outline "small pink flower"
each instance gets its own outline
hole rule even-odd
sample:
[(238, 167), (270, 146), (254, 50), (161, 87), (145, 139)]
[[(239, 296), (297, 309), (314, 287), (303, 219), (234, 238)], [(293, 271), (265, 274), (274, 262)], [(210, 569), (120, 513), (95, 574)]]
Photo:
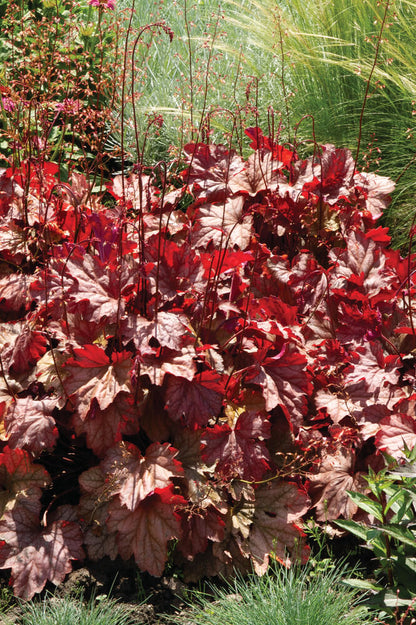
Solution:
[[(13, 112), (14, 108), (15, 110), (15, 105), (14, 101), (10, 98), (6, 96), (1, 98), (1, 106), (5, 111), (9, 112)], [(113, 0), (108, 0), (111, 1)]]
[(98, 7), (102, 6), (109, 9), (114, 10), (115, 6), (115, 0), (88, 0), (89, 5)]
[(63, 113), (67, 115), (77, 115), (82, 107), (82, 102), (77, 99), (68, 98), (63, 100), (63, 102), (57, 102), (55, 105), (55, 110)]

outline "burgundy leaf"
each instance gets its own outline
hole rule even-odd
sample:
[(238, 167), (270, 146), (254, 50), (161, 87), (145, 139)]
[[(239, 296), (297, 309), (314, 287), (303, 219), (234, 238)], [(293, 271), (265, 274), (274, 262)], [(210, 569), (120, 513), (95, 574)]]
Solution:
[(248, 540), (248, 550), (257, 574), (263, 574), (267, 568), (271, 551), (281, 562), (290, 563), (290, 559), (306, 561), (308, 557), (308, 549), (303, 543), (304, 537), (298, 525), (302, 516), (308, 511), (310, 504), (308, 496), (293, 483), (274, 480), (259, 487), (256, 492), (255, 512)]
[(92, 400), (96, 400), (100, 409), (105, 410), (114, 400), (119, 392), (127, 392), (131, 390), (130, 377), (129, 373), (132, 366), (131, 356), (130, 352), (113, 352), (111, 360), (102, 348), (96, 345), (85, 345), (84, 347), (74, 350), (74, 357), (67, 360), (65, 364), (65, 369), (70, 375), (64, 381), (65, 391), (70, 398), (71, 403), (77, 410), (81, 420), (85, 420), (90, 409)]
[(8, 501), (15, 499), (21, 495), (29, 494), (32, 499), (37, 500), (41, 498), (41, 489), (49, 485), (50, 481), (50, 477), (46, 471), (42, 466), (32, 463), (31, 457), (29, 453), (20, 449), (12, 449), (5, 447), (3, 453), (0, 454), (0, 513), (2, 514)]
[(162, 386), (165, 374), (170, 374), (174, 376), (185, 378), (187, 380), (192, 381), (197, 371), (197, 366), (196, 361), (197, 355), (193, 345), (186, 345), (180, 350), (172, 350), (168, 348), (155, 348), (153, 352), (144, 354), (140, 359), (140, 374), (148, 376), (151, 382), (155, 385)]
[(147, 274), (154, 290), (159, 292), (163, 297), (173, 298), (179, 293), (187, 293), (189, 290), (203, 293), (205, 288), (205, 281), (202, 280), (202, 269), (200, 259), (192, 248), (187, 242), (180, 245), (168, 239), (164, 241), (161, 250), (159, 250), (159, 236), (149, 238), (145, 251), (147, 260), (150, 261), (147, 270)]
[(167, 443), (163, 444), (153, 443), (147, 448), (144, 458), (136, 446), (129, 443), (120, 443), (108, 452), (103, 463), (103, 470), (110, 476), (114, 483), (112, 493), (118, 493), (121, 504), (129, 510), (134, 511), (143, 500), (157, 489), (163, 489), (170, 485), (170, 478), (182, 476), (183, 470), (180, 462), (175, 459), (177, 451)]
[(362, 492), (366, 491), (366, 483), (361, 472), (355, 472), (355, 454), (353, 450), (345, 446), (340, 448), (333, 454), (325, 454), (318, 474), (310, 476), (311, 486), (310, 492), (316, 511), (317, 520), (325, 522), (342, 517), (349, 519), (357, 512), (358, 506), (348, 497), (347, 490)]
[(117, 532), (117, 539), (120, 555), (126, 560), (133, 554), (140, 569), (147, 571), (154, 576), (161, 576), (167, 559), (167, 543), (171, 538), (181, 538), (180, 518), (176, 508), (186, 506), (186, 499), (173, 493), (173, 485), (165, 488), (156, 490), (143, 501), (133, 510), (129, 510), (115, 500), (110, 506), (110, 515), (108, 523), (110, 530)]
[(110, 531), (107, 525), (109, 503), (113, 497), (111, 478), (108, 481), (102, 471), (100, 466), (94, 466), (80, 475), (79, 482), (82, 494), (80, 500), (78, 512), (83, 527), (84, 543), (90, 559), (97, 560), (101, 559), (107, 555), (113, 560), (117, 557), (118, 549), (116, 542), (116, 533)]
[(390, 178), (378, 175), (372, 172), (356, 172), (354, 176), (354, 184), (357, 190), (360, 194), (359, 199), (359, 203), (363, 210), (369, 211), (374, 219), (378, 219), (387, 207), (390, 201), (390, 195), (394, 190), (395, 184)]
[(244, 215), (243, 209), (245, 199), (241, 196), (228, 198), (224, 204), (205, 204), (199, 207), (195, 216), (194, 226), (192, 230), (191, 239), (192, 244), (198, 248), (207, 248), (211, 243), (214, 248), (225, 248), (237, 246), (241, 250), (245, 250), (249, 245), (252, 232), (253, 220), (251, 215)]
[(108, 187), (109, 191), (117, 199), (129, 202), (133, 209), (141, 212), (150, 211), (157, 201), (158, 195), (157, 189), (152, 185), (150, 176), (144, 175), (131, 174), (130, 176), (120, 175), (115, 176), (112, 182)]
[(6, 512), (0, 523), (0, 541), (4, 540), (7, 546), (6, 557), (2, 557), (0, 552), (0, 568), (5, 569), (11, 568), (13, 588), (16, 595), (23, 599), (28, 600), (43, 589), (48, 580), (57, 585), (61, 584), (65, 577), (72, 569), (71, 560), (84, 559), (84, 553), (82, 547), (82, 535), (78, 525), (64, 520), (54, 522), (48, 527), (42, 528), (40, 524), (38, 514), (22, 505), (17, 505), (11, 510)]
[(193, 510), (187, 514), (182, 514), (182, 538), (179, 543), (178, 547), (182, 554), (189, 560), (193, 560), (196, 554), (205, 552), (208, 545), (208, 540), (215, 542), (221, 542), (224, 537), (224, 531), (225, 523), (216, 510), (211, 506), (201, 510)]
[(124, 302), (121, 296), (122, 291), (137, 278), (137, 269), (130, 267), (129, 262), (134, 264), (131, 259), (123, 258), (123, 263), (117, 268), (100, 260), (99, 257), (83, 252), (78, 248), (74, 248), (66, 259), (64, 251), (61, 258), (51, 259), (48, 272), (43, 272), (40, 278), (31, 285), (33, 296), (44, 303), (46, 295), (48, 302), (56, 301), (56, 305), (60, 306), (59, 315), (63, 314), (61, 309), (71, 312), (75, 312), (81, 309), (85, 318), (96, 323), (105, 320), (109, 323), (115, 323), (124, 310)]
[(30, 397), (25, 398), (18, 398), (13, 402), (9, 406), (4, 417), (8, 439), (8, 443), (11, 448), (17, 448), (26, 449), (37, 457), (42, 451), (53, 448), (58, 437), (58, 433), (52, 413), (56, 405), (56, 401), (52, 399), (34, 400)]
[(202, 198), (212, 201), (221, 200), (230, 193), (229, 181), (232, 176), (243, 169), (244, 162), (240, 156), (238, 156), (234, 150), (229, 151), (225, 146), (219, 145), (208, 145), (201, 143), (196, 144), (189, 144), (184, 147), (184, 151), (190, 164), (189, 169), (185, 170), (182, 175), (188, 184), (193, 184), (193, 190), (196, 195)]
[(189, 319), (184, 315), (162, 311), (158, 311), (156, 321), (150, 321), (138, 315), (129, 315), (123, 326), (123, 335), (128, 339), (132, 339), (137, 349), (142, 353), (149, 352), (150, 354), (154, 350), (149, 346), (152, 342), (168, 348), (172, 350), (180, 351), (183, 346), (194, 341), (194, 337), (189, 329)]
[(266, 404), (266, 410), (270, 411), (277, 406), (283, 408), (290, 422), (296, 427), (302, 422), (306, 409), (307, 396), (311, 393), (311, 386), (306, 368), (307, 360), (302, 354), (294, 352), (289, 352), (275, 356), (267, 357), (250, 371), (250, 376), (246, 379), (252, 383), (261, 385)]
[(269, 150), (258, 150), (250, 155), (243, 170), (234, 174), (230, 181), (230, 186), (232, 193), (247, 192), (250, 196), (254, 196), (261, 191), (274, 191), (278, 187), (279, 183), (287, 183), (286, 179), (278, 172), (282, 165), (280, 161), (274, 160), (273, 155)]
[(216, 417), (219, 413), (221, 409), (224, 390), (223, 384), (219, 375), (213, 371), (205, 371), (195, 376), (192, 380), (170, 375), (167, 376), (165, 396), (166, 408), (171, 418), (176, 421), (183, 419), (184, 423), (193, 428), (206, 426), (210, 419)]
[(30, 279), (27, 275), (19, 273), (14, 273), (0, 278), (0, 311), (8, 312), (13, 311), (17, 312), (24, 308), (28, 308), (30, 304), (31, 300), (29, 292), (29, 287)]
[(351, 415), (351, 407), (349, 404), (349, 396), (341, 392), (337, 393), (333, 393), (326, 390), (322, 389), (317, 392), (315, 399), (315, 405), (319, 410), (325, 409), (326, 412), (335, 424), (339, 424), (344, 418)]
[(351, 356), (351, 360), (353, 367), (348, 369), (346, 373), (345, 378), (347, 384), (352, 384), (364, 381), (369, 392), (376, 397), (383, 393), (383, 387), (390, 387), (396, 385), (399, 379), (399, 373), (397, 369), (398, 357), (394, 355), (384, 355), (380, 342), (372, 341), (356, 347), (354, 352)]
[(362, 289), (365, 294), (372, 297), (380, 293), (383, 288), (389, 288), (395, 279), (395, 274), (386, 264), (386, 257), (378, 244), (373, 239), (369, 238), (362, 232), (356, 230), (352, 230), (348, 233), (347, 240), (347, 249), (343, 251), (336, 248), (330, 251), (330, 257), (337, 265), (334, 274), (339, 281), (332, 286), (343, 286), (346, 280), (356, 277), (363, 276)]
[(18, 375), (27, 371), (37, 362), (46, 351), (49, 343), (43, 333), (35, 330), (31, 330), (29, 326), (24, 327), (14, 343), (13, 350), (10, 355), (8, 353), (8, 364), (10, 372)]
[(352, 179), (355, 169), (355, 163), (350, 150), (335, 148), (332, 144), (327, 144), (322, 147), (322, 154), (315, 157), (315, 162), (311, 159), (306, 160), (307, 166), (303, 173), (303, 177), (313, 176), (312, 181), (304, 183), (303, 190), (304, 193), (312, 193), (323, 198), (325, 202), (331, 205), (335, 204), (341, 197), (348, 197), (350, 193)]
[(75, 430), (78, 435), (85, 433), (88, 447), (93, 450), (96, 456), (103, 457), (106, 451), (112, 447), (114, 443), (121, 440), (122, 434), (127, 433), (132, 434), (138, 432), (139, 428), (138, 422), (139, 418), (138, 411), (131, 394), (121, 392), (117, 395), (117, 399), (113, 402), (104, 410), (100, 409), (97, 401), (94, 397), (87, 415), (84, 421), (76, 413), (73, 417), (73, 422)]
[(200, 442), (205, 446), (202, 453), (202, 460), (209, 465), (216, 465), (214, 470), (227, 479), (240, 478), (245, 480), (256, 481), (261, 479), (265, 471), (269, 469), (270, 456), (263, 440), (270, 437), (270, 424), (266, 417), (260, 414), (254, 414), (244, 411), (238, 418), (233, 428), (229, 424), (215, 425), (212, 429), (207, 429)]
[(376, 437), (376, 445), (381, 451), (385, 451), (390, 455), (399, 460), (405, 459), (404, 451), (405, 447), (412, 450), (416, 444), (416, 419), (412, 416), (404, 414), (396, 414), (388, 416), (380, 421), (380, 429)]

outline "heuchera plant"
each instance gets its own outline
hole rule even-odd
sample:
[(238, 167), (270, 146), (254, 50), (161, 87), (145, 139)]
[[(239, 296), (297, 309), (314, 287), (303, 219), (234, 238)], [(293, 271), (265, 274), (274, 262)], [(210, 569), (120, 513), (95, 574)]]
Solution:
[(416, 440), (415, 406), (414, 257), (403, 259), (389, 245), (387, 230), (376, 225), (395, 185), (387, 178), (357, 171), (351, 152), (325, 144), (305, 159), (253, 128), (247, 130), (253, 151), (247, 160), (223, 146), (190, 143), (185, 149), (187, 164), (179, 175), (161, 167), (117, 177), (107, 186), (115, 202), (105, 205), (79, 173), (67, 183), (58, 182), (56, 165), (26, 161), (21, 168), (4, 170), (0, 179), (1, 448), (0, 463), (0, 568), (11, 569), (15, 594), (30, 599), (49, 580), (58, 585), (71, 568), (71, 560), (133, 557), (140, 568), (157, 577), (163, 573), (171, 540), (176, 541), (175, 557), (188, 579), (252, 568), (263, 574), (272, 555), (285, 563), (309, 557), (302, 530), (302, 517), (313, 510), (318, 521), (357, 518), (362, 512), (346, 491), (366, 492), (366, 470), (380, 468), (380, 450), (404, 438), (410, 447)]

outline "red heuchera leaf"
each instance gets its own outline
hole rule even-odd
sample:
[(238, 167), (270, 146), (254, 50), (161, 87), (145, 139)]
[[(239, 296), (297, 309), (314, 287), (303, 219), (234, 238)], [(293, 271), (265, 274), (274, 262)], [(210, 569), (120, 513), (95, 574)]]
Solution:
[(32, 499), (40, 499), (41, 495), (41, 489), (47, 486), (50, 482), (50, 478), (47, 472), (42, 466), (33, 464), (30, 456), (28, 452), (20, 449), (11, 449), (6, 446), (4, 450), (0, 455), (0, 514), (2, 514), (8, 501), (22, 495), (29, 494)]
[[(289, 283), (294, 292), (296, 303), (299, 309), (299, 313), (307, 316), (322, 311), (324, 315), (328, 315), (327, 304), (328, 277), (322, 267), (320, 267), (315, 258), (310, 253), (302, 252), (294, 258), (291, 272), (286, 274), (285, 269), (281, 267), (281, 260), (277, 258), (277, 263), (270, 262), (269, 266), (273, 273), (283, 280)], [(322, 331), (318, 324), (318, 336), (321, 336)]]
[(204, 267), (204, 278), (207, 279), (215, 275), (220, 275), (226, 273), (230, 273), (230, 270), (238, 271), (238, 269), (244, 268), (246, 264), (247, 264), (254, 260), (254, 256), (253, 252), (249, 251), (244, 252), (227, 249), (223, 249), (219, 250), (215, 250), (211, 253), (200, 253), (201, 261)]
[(208, 546), (208, 540), (215, 542), (221, 542), (224, 537), (224, 532), (225, 522), (220, 516), (214, 507), (210, 506), (203, 509), (196, 510), (192, 509), (190, 512), (182, 514), (182, 521), (181, 525), (182, 531), (182, 538), (178, 546), (181, 553), (189, 560), (193, 560), (196, 554), (205, 552)]
[(11, 274), (0, 278), (0, 311), (10, 312), (11, 311), (18, 311), (24, 308), (28, 308), (30, 304), (31, 300), (29, 292), (29, 285), (30, 279), (28, 275), (18, 273), (20, 274)]
[(5, 555), (0, 549), (0, 568), (4, 569), (11, 568), (13, 588), (16, 595), (26, 600), (30, 600), (34, 595), (42, 590), (48, 580), (56, 585), (60, 584), (72, 569), (71, 560), (84, 558), (84, 553), (82, 547), (82, 536), (80, 528), (77, 524), (62, 520), (52, 523), (50, 527), (42, 528), (39, 521), (39, 517), (34, 510), (30, 510), (23, 505), (16, 504), (12, 510), (6, 512), (0, 523), (0, 539), (6, 542)]
[(140, 360), (140, 374), (148, 376), (151, 382), (155, 385), (162, 386), (165, 374), (170, 374), (174, 376), (182, 377), (192, 382), (197, 370), (196, 360), (197, 356), (194, 346), (189, 345), (182, 348), (180, 351), (167, 348), (155, 348), (153, 354), (145, 353)]
[(115, 532), (110, 532), (107, 525), (109, 503), (111, 495), (111, 481), (106, 479), (102, 471), (100, 466), (95, 466), (81, 474), (79, 478), (79, 482), (82, 494), (79, 505), (78, 512), (83, 527), (84, 543), (88, 553), (88, 557), (94, 560), (100, 560), (105, 554), (113, 560), (118, 556), (118, 550)]
[(230, 188), (233, 193), (247, 193), (253, 197), (261, 191), (275, 191), (280, 183), (287, 183), (287, 179), (279, 173), (279, 169), (283, 166), (281, 162), (274, 160), (273, 155), (270, 151), (264, 150), (258, 150), (250, 155), (246, 162), (243, 170), (235, 174), (230, 180)]
[[(391, 242), (391, 237), (388, 233), (389, 229), (388, 227), (382, 227), (381, 226), (366, 231), (366, 238), (372, 239), (375, 242), (387, 245)], [(393, 253), (398, 251), (391, 250)]]
[(354, 176), (354, 184), (358, 192), (360, 193), (358, 201), (363, 210), (369, 211), (374, 219), (378, 219), (390, 202), (390, 195), (394, 190), (395, 184), (390, 178), (381, 176), (371, 172), (356, 172)]
[(93, 450), (96, 456), (103, 457), (106, 451), (112, 447), (114, 443), (120, 441), (123, 433), (137, 433), (139, 429), (138, 421), (139, 417), (137, 408), (134, 404), (134, 400), (131, 394), (123, 393), (119, 393), (116, 400), (109, 405), (105, 410), (100, 410), (98, 403), (94, 397), (84, 422), (76, 413), (73, 417), (73, 422), (75, 430), (78, 435), (85, 433), (88, 447)]
[(113, 352), (110, 360), (104, 350), (96, 345), (85, 345), (84, 347), (74, 350), (74, 357), (67, 360), (64, 367), (70, 375), (64, 382), (64, 388), (70, 399), (71, 404), (76, 408), (81, 419), (85, 420), (90, 409), (92, 400), (97, 400), (100, 410), (106, 410), (120, 392), (127, 392), (131, 391), (130, 376), (130, 370), (132, 366), (131, 356), (130, 352)]
[(283, 166), (289, 167), (299, 159), (295, 151), (287, 149), (282, 146), (277, 144), (270, 138), (265, 136), (260, 128), (256, 127), (252, 127), (244, 129), (244, 133), (252, 140), (250, 147), (254, 150), (266, 149), (272, 152), (274, 159), (281, 161)]
[(366, 491), (366, 483), (361, 472), (355, 472), (355, 454), (353, 450), (345, 446), (340, 448), (332, 455), (325, 455), (318, 474), (310, 476), (311, 485), (310, 492), (316, 511), (316, 519), (324, 522), (343, 517), (350, 520), (357, 511), (359, 507), (348, 497), (347, 490), (362, 492)]
[(208, 370), (196, 375), (192, 380), (190, 380), (172, 375), (167, 376), (165, 395), (166, 408), (171, 418), (176, 421), (182, 420), (188, 427), (194, 428), (206, 426), (210, 419), (218, 416), (221, 409), (224, 390), (224, 386), (220, 376), (214, 371)]
[(8, 439), (8, 444), (12, 449), (17, 447), (26, 449), (36, 456), (43, 451), (54, 447), (58, 434), (54, 418), (51, 416), (57, 402), (52, 399), (34, 400), (30, 397), (26, 398), (18, 398), (10, 404), (4, 417)]
[(156, 286), (163, 297), (173, 298), (180, 294), (190, 291), (204, 292), (206, 283), (202, 279), (202, 269), (200, 259), (190, 245), (186, 243), (179, 245), (173, 241), (168, 239), (163, 242), (161, 253), (159, 255), (159, 236), (154, 236), (149, 239), (145, 250), (146, 258), (150, 261), (147, 270), (147, 274), (153, 288), (156, 292)]
[(133, 554), (140, 569), (147, 571), (154, 576), (161, 576), (163, 572), (167, 558), (167, 544), (169, 540), (181, 537), (180, 517), (175, 509), (186, 506), (186, 501), (181, 495), (175, 495), (173, 485), (162, 489), (157, 489), (138, 505), (134, 510), (130, 510), (121, 505), (117, 500), (111, 503), (109, 510), (110, 514), (108, 524), (111, 531), (116, 531), (119, 552), (123, 559), (127, 559)]
[(394, 355), (384, 355), (382, 347), (379, 342), (372, 341), (366, 343), (362, 346), (357, 346), (350, 357), (351, 363), (354, 365), (346, 371), (345, 380), (347, 385), (352, 385), (364, 380), (369, 393), (374, 393), (375, 398), (382, 394), (384, 387), (388, 387), (396, 385), (399, 379), (399, 373), (397, 366), (399, 363), (398, 357)]
[[(151, 185), (151, 180), (150, 176), (144, 175), (131, 174), (129, 177), (118, 175), (114, 177), (112, 181), (107, 187), (109, 191), (116, 199), (125, 201), (126, 200), (134, 210), (141, 211), (150, 211), (155, 203), (157, 203), (158, 191), (155, 187)], [(124, 198), (123, 196), (124, 189)]]
[(409, 450), (416, 446), (416, 419), (412, 416), (404, 414), (396, 414), (388, 416), (380, 421), (380, 429), (376, 436), (375, 442), (377, 447), (382, 451), (386, 452), (390, 455), (399, 460), (405, 458), (404, 450), (406, 445)]
[(320, 410), (324, 409), (335, 424), (339, 424), (344, 418), (351, 415), (351, 407), (349, 404), (349, 398), (348, 394), (342, 392), (342, 391), (337, 394), (320, 388), (315, 397), (315, 405)]
[(337, 287), (346, 286), (343, 280), (350, 280), (356, 277), (363, 277), (361, 291), (370, 297), (377, 295), (382, 289), (390, 288), (395, 279), (395, 274), (390, 267), (386, 266), (386, 257), (380, 245), (376, 243), (373, 239), (367, 238), (363, 232), (356, 230), (351, 230), (346, 238), (347, 245), (347, 249), (343, 251), (337, 248), (332, 249), (329, 254), (332, 261), (337, 264), (334, 275), (339, 281), (332, 286)]
[(127, 257), (127, 255), (135, 251), (137, 245), (133, 238), (127, 239), (125, 231), (121, 226), (115, 224), (115, 220), (118, 216), (115, 214), (111, 214), (110, 209), (105, 212), (102, 210), (89, 215), (84, 227), (91, 230), (90, 241), (98, 254), (100, 261), (106, 264), (111, 263), (114, 268), (118, 263), (121, 244), (124, 256)]
[(377, 338), (382, 333), (382, 316), (380, 310), (371, 308), (368, 303), (365, 302), (360, 305), (356, 304), (351, 305), (347, 302), (341, 301), (338, 310), (338, 318), (339, 326), (337, 329), (337, 336), (340, 342), (344, 344), (364, 340), (371, 340)]
[(299, 353), (286, 351), (275, 356), (267, 357), (261, 359), (262, 364), (253, 366), (247, 379), (250, 383), (260, 384), (266, 403), (266, 410), (270, 411), (278, 405), (285, 411), (290, 423), (295, 427), (299, 425), (305, 412), (307, 398), (312, 389), (306, 369), (306, 357)]
[(7, 169), (4, 175), (8, 178), (12, 180), (22, 188), (24, 188), (29, 181), (30, 185), (30, 189), (41, 194), (44, 193), (48, 195), (57, 181), (55, 177), (59, 170), (59, 166), (55, 163), (51, 162), (44, 162), (39, 166), (34, 167), (32, 162), (28, 161), (24, 161), (19, 168), (14, 167)]
[(28, 237), (23, 228), (17, 224), (14, 220), (4, 218), (0, 220), (0, 254), (4, 260), (14, 266), (19, 266), (22, 262), (27, 260), (30, 256)]
[(269, 469), (270, 455), (263, 440), (270, 437), (270, 424), (266, 416), (259, 414), (253, 414), (249, 412), (243, 412), (238, 418), (234, 426), (230, 428), (229, 424), (218, 425), (206, 430), (200, 442), (205, 446), (202, 452), (202, 460), (208, 465), (216, 464), (215, 471), (228, 479), (238, 478), (256, 481), (261, 479), (265, 471)]
[(221, 248), (238, 246), (239, 250), (245, 250), (249, 245), (252, 232), (253, 220), (251, 215), (244, 215), (243, 209), (245, 200), (241, 195), (233, 198), (228, 198), (225, 203), (219, 204), (204, 204), (198, 208), (194, 220), (194, 224), (191, 235), (191, 243), (198, 248), (207, 248), (210, 244), (215, 248)]
[(259, 487), (256, 492), (255, 512), (247, 544), (248, 550), (256, 572), (261, 575), (266, 571), (268, 565), (270, 552), (273, 552), (280, 561), (289, 564), (291, 555), (294, 560), (306, 561), (308, 557), (308, 549), (303, 544), (303, 534), (297, 525), (304, 514), (308, 511), (310, 502), (306, 492), (301, 490), (293, 483), (275, 480)]
[(142, 353), (153, 353), (153, 349), (150, 344), (156, 344), (179, 352), (185, 344), (194, 343), (195, 339), (188, 328), (189, 324), (189, 320), (185, 315), (177, 314), (170, 312), (158, 311), (157, 316), (154, 321), (150, 321), (138, 315), (129, 315), (122, 325), (123, 331), (123, 335), (127, 340), (132, 339), (138, 351)]
[(27, 325), (18, 337), (14, 345), (12, 354), (8, 363), (10, 372), (17, 374), (23, 373), (29, 370), (41, 357), (45, 353), (49, 343), (47, 338), (40, 331), (32, 330)]
[(144, 458), (134, 444), (122, 442), (109, 451), (102, 465), (104, 470), (114, 482), (113, 493), (118, 493), (122, 505), (132, 511), (136, 509), (140, 503), (157, 489), (163, 489), (170, 485), (170, 477), (178, 477), (183, 475), (182, 465), (175, 458), (178, 452), (168, 444), (153, 443), (147, 448)]
[(213, 201), (218, 201), (222, 199), (230, 193), (229, 182), (231, 176), (243, 168), (244, 162), (240, 156), (238, 156), (234, 150), (229, 151), (225, 146), (219, 145), (208, 145), (201, 143), (196, 144), (188, 144), (184, 147), (184, 151), (190, 164), (189, 169), (185, 170), (182, 175), (187, 184), (193, 184), (193, 193), (199, 197)]
[[(55, 299), (58, 306), (64, 306), (68, 312), (76, 312), (82, 310), (84, 317), (90, 321), (97, 323), (104, 319), (109, 323), (115, 323), (124, 311), (124, 301), (121, 296), (122, 290), (137, 279), (137, 269), (130, 267), (133, 261), (125, 259), (120, 268), (115, 267), (102, 261), (96, 256), (86, 253), (79, 248), (74, 248), (68, 256), (62, 250), (62, 258), (51, 259), (45, 281), (43, 271), (42, 278), (32, 283), (31, 288), (34, 297), (44, 303), (46, 292), (48, 303)], [(59, 307), (57, 314), (62, 317), (62, 312)]]
[(36, 363), (46, 351), (48, 345), (48, 341), (43, 333), (33, 329), (35, 323), (34, 319), (27, 322), (19, 321), (12, 323), (1, 324), (2, 360), (3, 368), (7, 370), (10, 375), (18, 376), (29, 371)]
[(306, 169), (302, 172), (304, 177), (313, 176), (313, 179), (303, 185), (303, 194), (311, 193), (323, 198), (325, 202), (331, 205), (335, 204), (342, 197), (347, 197), (350, 195), (351, 183), (355, 168), (355, 163), (350, 151), (346, 149), (339, 149), (330, 144), (322, 145), (322, 154), (315, 157), (315, 163), (310, 159), (306, 160), (307, 165)]

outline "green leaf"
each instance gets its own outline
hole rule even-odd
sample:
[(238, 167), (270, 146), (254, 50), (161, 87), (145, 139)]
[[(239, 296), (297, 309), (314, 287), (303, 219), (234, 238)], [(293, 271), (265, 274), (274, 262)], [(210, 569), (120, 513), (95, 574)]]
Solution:
[(342, 529), (346, 530), (360, 538), (365, 541), (367, 540), (367, 528), (361, 524), (351, 520), (344, 520), (340, 519), (333, 522), (337, 525)]
[(389, 524), (380, 526), (383, 532), (395, 539), (399, 541), (416, 549), (416, 535), (410, 530), (401, 526)]
[(399, 508), (396, 512), (394, 522), (400, 523), (409, 507), (411, 505), (411, 501), (409, 501), (409, 497), (407, 492), (402, 488), (398, 487), (395, 493), (390, 497), (384, 510), (385, 516), (392, 506), (393, 506), (397, 503), (399, 504)]
[(411, 599), (401, 599), (394, 593), (386, 593), (383, 598), (383, 604), (388, 607), (393, 607), (393, 608), (412, 605), (415, 602)]
[(382, 586), (378, 585), (371, 581), (366, 579), (347, 578), (341, 581), (345, 584), (351, 587), (367, 590), (370, 590), (374, 592), (380, 592), (384, 589)]
[(381, 522), (383, 521), (383, 509), (381, 504), (371, 499), (367, 496), (361, 493), (353, 491), (346, 491), (351, 499), (355, 503), (362, 509), (367, 512), (371, 514), (378, 520)]

